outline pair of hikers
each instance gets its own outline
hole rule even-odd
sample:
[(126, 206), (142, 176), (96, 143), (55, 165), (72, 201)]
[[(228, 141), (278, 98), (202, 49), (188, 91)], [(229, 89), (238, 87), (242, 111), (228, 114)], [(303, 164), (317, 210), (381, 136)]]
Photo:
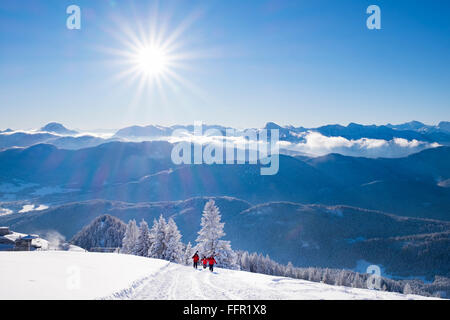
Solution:
[[(212, 273), (213, 272), (214, 266), (214, 264), (217, 264), (216, 259), (215, 261), (214, 256), (211, 256), (207, 258), (208, 257), (204, 256), (203, 257), (201, 260), (203, 267), (203, 269), (206, 269), (207, 265), (209, 265), (209, 269)], [(198, 262), (200, 259), (197, 251), (192, 258), (193, 260), (193, 266), (196, 270), (198, 266)]]

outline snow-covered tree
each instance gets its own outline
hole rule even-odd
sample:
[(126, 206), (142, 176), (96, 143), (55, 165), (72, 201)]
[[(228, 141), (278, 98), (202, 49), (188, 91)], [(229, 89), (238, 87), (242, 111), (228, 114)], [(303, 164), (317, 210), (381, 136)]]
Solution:
[(329, 284), (333, 284), (332, 281), (332, 277), (329, 269), (327, 268), (323, 271), (322, 276), (321, 282), (324, 283)]
[(266, 274), (266, 268), (264, 258), (264, 257), (261, 253), (257, 255), (256, 264), (256, 272), (259, 273)]
[(283, 266), (279, 264), (276, 264), (274, 270), (274, 275), (280, 275), (284, 274)]
[(219, 239), (226, 235), (223, 229), (225, 224), (221, 222), (221, 217), (219, 209), (215, 204), (215, 203), (212, 199), (206, 203), (201, 220), (201, 224), (202, 228), (198, 233), (197, 242), (197, 249), (204, 255), (209, 256), (213, 255), (216, 251)]
[[(359, 274), (355, 273), (354, 276), (351, 286), (355, 288), (363, 288), (365, 287), (365, 283)], [(380, 288), (382, 287), (378, 288), (376, 289), (382, 289)]]
[(338, 275), (335, 282), (335, 285), (343, 286), (345, 284), (346, 280), (346, 274), (345, 270), (341, 270)]
[(287, 277), (291, 277), (293, 276), (293, 272), (294, 268), (292, 262), (289, 261), (286, 267), (285, 272), (285, 276)]
[(158, 221), (154, 220), (154, 223), (152, 229), (152, 244), (149, 250), (149, 256), (154, 258), (161, 259), (165, 259), (164, 255), (166, 250), (166, 229), (167, 225), (166, 221), (161, 214)]
[(183, 263), (186, 265), (190, 265), (191, 263), (191, 259), (195, 252), (191, 244), (191, 242), (188, 242), (184, 251), (183, 259)]
[(246, 271), (250, 271), (250, 264), (249, 255), (247, 251), (245, 251), (241, 256), (240, 261), (240, 265), (242, 270)]
[(209, 200), (205, 205), (201, 221), (202, 228), (198, 233), (196, 250), (197, 249), (201, 255), (209, 256), (214, 255), (219, 266), (232, 269), (237, 268), (236, 259), (236, 255), (231, 248), (230, 241), (218, 240), (226, 235), (223, 229), (225, 224), (221, 222), (221, 217), (219, 209), (213, 200)]
[(86, 226), (72, 238), (71, 243), (81, 247), (87, 250), (97, 247), (106, 248), (118, 248), (122, 247), (122, 242), (126, 229), (126, 224), (116, 217), (109, 215), (102, 215), (93, 220), (90, 224)]
[(249, 271), (252, 272), (257, 272), (257, 262), (258, 256), (256, 252), (253, 252), (249, 257)]
[(133, 254), (136, 252), (134, 252), (138, 238), (139, 234), (139, 228), (138, 228), (135, 220), (134, 219), (129, 221), (126, 228), (125, 235), (122, 241), (122, 247), (121, 252), (127, 254)]
[(274, 275), (275, 265), (274, 267), (274, 262), (271, 260), (269, 255), (267, 254), (264, 259), (265, 261), (266, 270), (266, 274), (273, 275)]
[(403, 289), (403, 294), (413, 294), (413, 291), (409, 283), (406, 283)]
[[(156, 219), (154, 219), (153, 222), (152, 228), (150, 230), (150, 235), (149, 233), (150, 239), (150, 241), (152, 245), (155, 241), (156, 236), (158, 229), (158, 223)], [(151, 246), (149, 249), (149, 255), (147, 256), (151, 257)]]
[(229, 269), (239, 269), (239, 265), (237, 263), (236, 255), (234, 251), (232, 250), (231, 246), (230, 241), (219, 240), (216, 249), (216, 260), (218, 264), (218, 266)]
[(181, 235), (178, 229), (176, 224), (172, 218), (169, 218), (168, 222), (165, 229), (165, 249), (163, 253), (163, 259), (174, 262), (183, 262), (183, 245), (181, 241)]
[(136, 245), (134, 251), (135, 254), (139, 256), (148, 257), (149, 255), (149, 250), (152, 244), (151, 242), (150, 231), (147, 222), (143, 219), (140, 224), (138, 237), (137, 238)]

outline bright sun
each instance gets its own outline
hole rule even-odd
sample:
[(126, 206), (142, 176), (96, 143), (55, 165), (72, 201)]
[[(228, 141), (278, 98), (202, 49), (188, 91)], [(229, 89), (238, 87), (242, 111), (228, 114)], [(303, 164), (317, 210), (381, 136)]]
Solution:
[(112, 80), (121, 81), (126, 78), (127, 84), (137, 89), (136, 97), (140, 97), (144, 92), (151, 93), (160, 93), (162, 98), (166, 98), (165, 89), (176, 90), (183, 86), (188, 87), (193, 91), (198, 92), (197, 88), (183, 77), (183, 73), (192, 69), (192, 63), (186, 63), (201, 56), (200, 51), (192, 51), (192, 45), (185, 39), (186, 30), (196, 21), (200, 14), (197, 10), (190, 14), (176, 27), (170, 28), (169, 14), (159, 14), (156, 4), (150, 11), (150, 18), (138, 17), (134, 18), (131, 25), (119, 18), (116, 27), (108, 31), (120, 45), (120, 48), (104, 48), (113, 58), (115, 65), (120, 66), (121, 69)]
[(137, 52), (136, 62), (140, 71), (149, 76), (157, 76), (163, 74), (167, 70), (168, 64), (168, 55), (160, 47), (152, 46), (150, 47), (145, 47), (141, 49)]

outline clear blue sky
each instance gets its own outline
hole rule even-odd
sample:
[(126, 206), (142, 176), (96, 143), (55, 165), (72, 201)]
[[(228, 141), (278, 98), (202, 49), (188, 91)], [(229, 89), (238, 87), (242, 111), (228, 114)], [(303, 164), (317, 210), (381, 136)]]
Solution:
[[(132, 84), (127, 77), (117, 80), (117, 75), (125, 70), (118, 57), (106, 48), (129, 49), (117, 38), (124, 35), (123, 28), (126, 24), (133, 30), (152, 21), (153, 1), (103, 0), (1, 0), (0, 5), (0, 128), (35, 128), (53, 120), (74, 128), (118, 128), (133, 124), (192, 124), (195, 120), (239, 127), (260, 127), (267, 121), (310, 127), (331, 123), (357, 122), (367, 124), (398, 123), (415, 119), (431, 124), (450, 119), (450, 1), (424, 0), (405, 1), (323, 0), (210, 0), (160, 1), (158, 12), (161, 21), (166, 21), (169, 33), (194, 14), (197, 18), (178, 39), (181, 53), (195, 53), (193, 58), (182, 62), (185, 67), (173, 69), (184, 81), (175, 88), (164, 82), (159, 90), (138, 91), (138, 83)], [(82, 12), (82, 30), (67, 30), (66, 25), (66, 7), (72, 4), (80, 5)], [(382, 30), (367, 30), (366, 25), (366, 9), (372, 3), (381, 7)]]

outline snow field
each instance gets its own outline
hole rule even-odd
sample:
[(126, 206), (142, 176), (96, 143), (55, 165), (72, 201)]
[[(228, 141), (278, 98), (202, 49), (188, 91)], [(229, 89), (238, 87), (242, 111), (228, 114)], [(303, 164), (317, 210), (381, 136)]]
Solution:
[(257, 300), (276, 299), (337, 299), (341, 300), (352, 299), (381, 299), (385, 300), (410, 299), (426, 299), (425, 297), (362, 289), (334, 286), (302, 280), (216, 268), (213, 273), (200, 267), (197, 271), (190, 266), (180, 265), (161, 260), (114, 253), (96, 253), (65, 251), (35, 251), (33, 252), (0, 252), (0, 299), (149, 299), (164, 300), (179, 299), (198, 300), (209, 299), (220, 300), (253, 299)]

